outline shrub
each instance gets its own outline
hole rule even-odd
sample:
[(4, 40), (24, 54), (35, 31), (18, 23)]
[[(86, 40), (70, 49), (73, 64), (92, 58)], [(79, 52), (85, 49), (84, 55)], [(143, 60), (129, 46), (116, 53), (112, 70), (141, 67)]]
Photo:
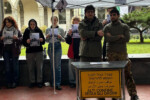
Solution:
[(149, 37), (146, 35), (144, 35), (144, 39), (147, 39)]
[(136, 39), (139, 39), (139, 36), (136, 36)]
[(42, 31), (44, 35), (46, 32), (47, 26), (45, 25), (40, 27), (39, 27)]
[(24, 32), (27, 27), (28, 26), (23, 25), (21, 29), (21, 33), (25, 33)]

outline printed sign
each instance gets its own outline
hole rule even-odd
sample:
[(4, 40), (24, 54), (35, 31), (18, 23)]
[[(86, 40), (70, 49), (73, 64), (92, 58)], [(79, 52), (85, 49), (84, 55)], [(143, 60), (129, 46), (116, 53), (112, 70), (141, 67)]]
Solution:
[(78, 33), (78, 28), (79, 24), (73, 24), (72, 27), (72, 31), (73, 35), (72, 38), (80, 38), (79, 31)]
[(84, 98), (92, 98), (99, 97), (97, 98), (106, 97), (113, 97), (120, 98), (121, 96), (121, 71), (119, 70), (112, 70), (108, 71), (81, 71), (80, 77), (81, 81), (81, 89), (80, 87), (81, 91), (81, 97)]
[(11, 44), (13, 41), (13, 31), (7, 31), (5, 32), (4, 32), (3, 36), (5, 37), (4, 40), (4, 44)]
[(30, 41), (30, 46), (40, 46), (40, 42), (39, 37), (40, 39), (39, 33), (31, 33), (30, 37), (31, 43)]
[[(58, 28), (53, 28), (55, 29), (52, 29), (51, 29), (49, 34), (50, 34), (51, 37), (52, 35), (53, 33), (55, 37), (59, 36), (58, 35)], [(54, 34), (53, 31), (53, 30), (54, 30)]]

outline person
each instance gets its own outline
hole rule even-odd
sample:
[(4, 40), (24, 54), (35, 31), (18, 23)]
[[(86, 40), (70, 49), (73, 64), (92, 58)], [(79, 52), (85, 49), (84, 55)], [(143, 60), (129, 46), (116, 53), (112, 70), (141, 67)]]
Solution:
[(64, 30), (58, 26), (58, 18), (57, 16), (53, 16), (52, 18), (51, 16), (51, 22), (53, 22), (53, 25), (49, 28), (46, 30), (46, 40), (49, 42), (48, 47), (48, 54), (50, 59), (51, 67), (51, 86), (54, 86), (53, 81), (53, 42), (52, 35), (52, 31), (55, 33), (53, 33), (54, 35), (54, 60), (55, 76), (55, 85), (57, 90), (61, 90), (62, 89), (60, 85), (61, 85), (61, 61), (62, 51), (61, 42), (62, 40), (64, 43), (65, 39), (64, 38), (65, 34)]
[(79, 51), (80, 37), (78, 30), (78, 26), (80, 21), (80, 18), (78, 17), (73, 17), (72, 20), (72, 28), (70, 29), (69, 30), (65, 38), (67, 44), (69, 44), (68, 55), (69, 59), (70, 57), (69, 62), (69, 67), (68, 65), (69, 73), (69, 79), (70, 87), (72, 88), (76, 87), (76, 78), (75, 69), (71, 64), (71, 62), (74, 62), (79, 61), (80, 57), (79, 56)]
[(19, 50), (21, 49), (22, 35), (18, 29), (17, 23), (16, 22), (14, 18), (10, 16), (6, 17), (5, 17), (2, 23), (2, 25), (0, 37), (1, 37), (0, 40), (2, 41), (3, 45), (3, 54), (5, 69), (6, 80), (6, 84), (7, 88), (14, 88), (18, 85), (19, 81), (19, 56), (21, 51)]
[[(107, 24), (104, 28), (104, 36), (106, 40), (107, 46), (106, 44), (107, 57), (108, 61), (119, 61), (128, 60), (128, 63), (126, 67), (125, 68), (125, 78), (127, 86), (128, 91), (130, 96), (131, 96), (131, 100), (139, 100), (139, 98), (138, 98), (136, 89), (135, 82), (134, 82), (131, 70), (131, 62), (128, 57), (127, 50), (127, 49), (126, 45), (130, 38), (129, 29), (129, 28), (126, 24), (122, 23), (121, 23), (119, 19), (120, 15), (118, 10), (111, 10), (110, 13), (111, 19), (111, 23)], [(115, 100), (117, 99), (112, 99)]]
[[(97, 62), (101, 61), (102, 52), (101, 41), (101, 40), (103, 36), (104, 35), (102, 30), (103, 28), (102, 23), (99, 22), (98, 18), (96, 18), (95, 13), (95, 8), (91, 5), (89, 5), (85, 7), (85, 16), (83, 20), (79, 23), (79, 28), (78, 28), (80, 36), (81, 37), (79, 51), (80, 61), (83, 62)], [(105, 100), (102, 98), (100, 99), (98, 100)]]
[[(45, 43), (45, 39), (43, 33), (38, 27), (37, 23), (35, 19), (30, 19), (28, 23), (28, 28), (25, 29), (23, 37), (23, 44), (26, 48), (26, 58), (28, 67), (29, 77), (30, 84), (29, 85), (30, 88), (34, 87), (36, 85), (40, 88), (42, 88), (43, 84), (43, 69), (42, 71), (43, 67), (43, 49), (42, 45), (46, 44)], [(36, 73), (35, 71), (36, 69)], [(36, 81), (37, 79), (37, 83)]]
[[(107, 15), (107, 19), (104, 19), (102, 23), (103, 27), (104, 26), (110, 23), (111, 22), (110, 15), (110, 11), (114, 9), (118, 9), (115, 7), (111, 7), (107, 9), (108, 14)], [(103, 47), (103, 53), (102, 56), (103, 54), (102, 58), (103, 56), (103, 61), (106, 61), (106, 42), (104, 38)]]

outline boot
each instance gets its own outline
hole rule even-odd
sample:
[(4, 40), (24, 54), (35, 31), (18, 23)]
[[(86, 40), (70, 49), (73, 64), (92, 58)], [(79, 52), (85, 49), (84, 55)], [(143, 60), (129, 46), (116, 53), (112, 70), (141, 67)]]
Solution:
[(138, 96), (136, 95), (132, 96), (131, 95), (131, 100), (140, 100)]

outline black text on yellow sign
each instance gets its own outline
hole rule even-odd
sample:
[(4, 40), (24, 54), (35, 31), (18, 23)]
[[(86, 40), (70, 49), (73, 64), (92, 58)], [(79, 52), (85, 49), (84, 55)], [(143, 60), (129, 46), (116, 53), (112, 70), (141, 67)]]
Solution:
[(113, 97), (120, 98), (121, 96), (121, 71), (119, 70), (112, 70), (108, 71), (81, 71), (80, 75), (81, 93), (81, 97), (84, 98), (101, 97)]

